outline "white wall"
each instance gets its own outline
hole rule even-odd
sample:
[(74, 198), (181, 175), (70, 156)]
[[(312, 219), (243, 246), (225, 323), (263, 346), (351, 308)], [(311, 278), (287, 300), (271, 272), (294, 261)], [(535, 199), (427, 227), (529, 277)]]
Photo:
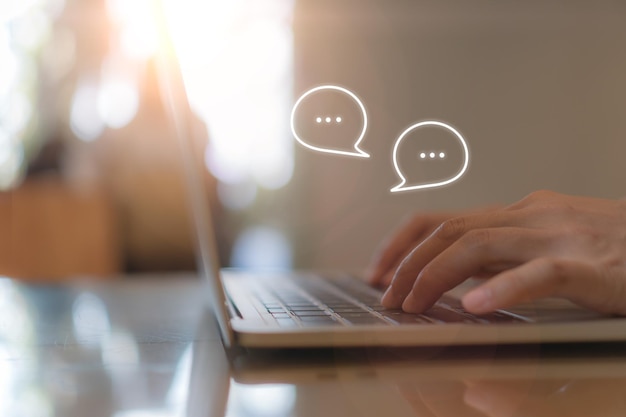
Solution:
[[(286, 216), (292, 219), (298, 266), (359, 269), (366, 265), (377, 242), (403, 217), (415, 211), (469, 207), (494, 202), (512, 202), (537, 189), (550, 189), (562, 192), (612, 198), (626, 196), (626, 178), (623, 160), (626, 150), (626, 3), (601, 1), (397, 1), (314, 1), (297, 2), (295, 24), (296, 96), (314, 86), (327, 83), (341, 84), (358, 93), (367, 107), (372, 124), (361, 146), (373, 156), (368, 160), (317, 153), (297, 146), (295, 177), (289, 189)], [(471, 158), (469, 171), (457, 182), (444, 188), (393, 194), (388, 190), (399, 182), (391, 164), (393, 143), (401, 131), (416, 121), (431, 119), (447, 121), (461, 130), (469, 143)]]

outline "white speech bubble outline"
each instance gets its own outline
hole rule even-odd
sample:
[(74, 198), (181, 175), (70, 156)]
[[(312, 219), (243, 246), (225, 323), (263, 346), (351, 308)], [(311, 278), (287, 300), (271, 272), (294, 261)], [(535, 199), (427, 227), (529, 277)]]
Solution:
[[(304, 146), (310, 149), (321, 152), (350, 156), (369, 158), (369, 154), (363, 151), (358, 147), (365, 135), (368, 123), (367, 114), (364, 106), (360, 99), (352, 92), (342, 87), (334, 85), (325, 85), (313, 88), (304, 93), (295, 103), (291, 115), (291, 127), (292, 133), (298, 142)], [(355, 152), (343, 151), (317, 147), (306, 143), (303, 139), (300, 138), (296, 132), (294, 119), (297, 108), (304, 99), (321, 90), (334, 90), (342, 92), (352, 98), (359, 106), (362, 112), (364, 122), (362, 130), (354, 145)]]
[[(469, 162), (469, 151), (465, 140), (461, 134), (456, 129), (445, 123), (437, 121), (424, 121), (415, 124), (406, 129), (398, 138), (394, 146), (393, 155), (393, 162), (396, 171), (401, 180), (401, 183), (390, 190), (392, 192), (406, 191), (437, 187), (449, 184), (460, 178), (466, 172)], [(403, 187), (407, 180), (402, 174), (397, 161), (397, 153), (400, 142), (402, 141), (407, 134), (414, 130), (426, 126), (436, 126), (444, 128), (452, 132), (460, 141), (464, 149), (464, 164), (461, 170), (452, 178), (444, 181), (433, 183), (404, 187)]]

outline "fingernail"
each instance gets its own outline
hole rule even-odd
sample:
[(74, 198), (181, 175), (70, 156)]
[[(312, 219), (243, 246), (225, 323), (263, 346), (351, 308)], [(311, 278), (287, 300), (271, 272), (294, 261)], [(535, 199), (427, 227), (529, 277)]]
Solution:
[(490, 289), (484, 288), (477, 288), (467, 293), (462, 299), (463, 306), (468, 310), (474, 312), (486, 312), (491, 310), (492, 300), (492, 293)]

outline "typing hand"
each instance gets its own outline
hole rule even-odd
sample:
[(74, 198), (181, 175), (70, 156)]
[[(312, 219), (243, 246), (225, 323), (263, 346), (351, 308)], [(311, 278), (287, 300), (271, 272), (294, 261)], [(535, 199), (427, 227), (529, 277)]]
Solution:
[(462, 213), (419, 213), (407, 219), (399, 226), (395, 232), (382, 242), (377, 251), (369, 268), (368, 277), (369, 283), (374, 286), (386, 287), (390, 284), (395, 273), (401, 263), (411, 252), (416, 247), (420, 244), (428, 237), (444, 222), (452, 218), (462, 215), (467, 215), (480, 212), (485, 213), (496, 209), (493, 207), (489, 207)]
[(541, 190), (508, 207), (448, 218), (430, 234), (430, 230), (440, 218), (432, 217), (422, 223), (414, 219), (407, 227), (415, 229), (400, 232), (383, 251), (372, 275), (372, 282), (385, 283), (394, 268), (395, 273), (381, 303), (388, 308), (402, 308), (408, 312), (421, 313), (433, 305), (441, 295), (472, 276), (485, 275), (492, 277), (465, 295), (462, 301), (468, 311), (479, 314), (548, 296), (564, 297), (582, 306), (606, 313), (626, 314), (626, 202), (621, 201), (569, 196)]
[(418, 214), (408, 219), (399, 227), (395, 233), (390, 236), (381, 244), (373, 258), (373, 261), (369, 269), (368, 278), (369, 283), (374, 286), (387, 287), (391, 282), (396, 271), (403, 259), (409, 255), (412, 250), (426, 239), (440, 224), (453, 216), (453, 214), (431, 213), (429, 214)]

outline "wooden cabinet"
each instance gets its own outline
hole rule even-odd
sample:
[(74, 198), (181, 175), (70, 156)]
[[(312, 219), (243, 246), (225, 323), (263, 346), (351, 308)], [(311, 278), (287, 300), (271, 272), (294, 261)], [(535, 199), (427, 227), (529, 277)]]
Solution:
[(122, 258), (119, 225), (114, 208), (104, 192), (91, 189), (87, 191), (71, 189), (58, 178), (53, 177), (29, 180), (13, 191), (0, 193), (0, 275), (39, 281), (58, 281), (82, 275), (105, 277), (119, 274), (122, 269)]

